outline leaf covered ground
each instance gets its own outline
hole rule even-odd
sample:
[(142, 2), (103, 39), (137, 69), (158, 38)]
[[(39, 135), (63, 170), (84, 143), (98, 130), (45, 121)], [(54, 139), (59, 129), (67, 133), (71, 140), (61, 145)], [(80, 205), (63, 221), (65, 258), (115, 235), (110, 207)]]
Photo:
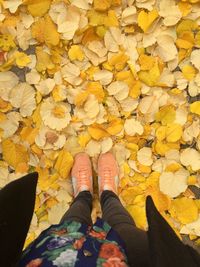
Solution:
[[(32, 241), (44, 229), (53, 223), (57, 223), (72, 201), (70, 175), (74, 155), (81, 151), (87, 152), (92, 158), (95, 173), (99, 154), (111, 151), (115, 154), (120, 168), (120, 177), (119, 194), (124, 205), (133, 217), (138, 227), (148, 229), (145, 214), (145, 197), (151, 194), (158, 209), (178, 234), (186, 234), (198, 244), (200, 235), (200, 197), (199, 193), (200, 181), (200, 7), (199, 0), (68, 0), (0, 0), (0, 150), (1, 154), (0, 169), (0, 187), (21, 176), (34, 171), (39, 172), (39, 181), (34, 215), (26, 245)], [(92, 216), (94, 220), (100, 212), (96, 194)]]

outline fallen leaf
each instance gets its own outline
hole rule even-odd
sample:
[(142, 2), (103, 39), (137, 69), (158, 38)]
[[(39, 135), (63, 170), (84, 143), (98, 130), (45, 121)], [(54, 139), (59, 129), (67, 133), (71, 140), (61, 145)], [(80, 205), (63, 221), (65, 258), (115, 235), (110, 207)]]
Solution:
[(61, 102), (59, 102), (59, 104), (55, 102), (50, 98), (48, 98), (41, 104), (40, 111), (41, 119), (45, 125), (52, 129), (61, 130), (67, 127), (71, 119), (70, 111), (70, 107), (68, 104)]
[(144, 207), (141, 207), (137, 205), (129, 205), (131, 206), (127, 206), (127, 209), (133, 218), (137, 227), (139, 227), (141, 229), (145, 230), (147, 226), (146, 216), (145, 209)]
[(183, 169), (181, 169), (174, 173), (170, 172), (164, 172), (161, 174), (159, 182), (160, 190), (165, 194), (172, 198), (178, 196), (187, 189), (188, 185), (187, 183), (187, 179), (189, 175), (189, 172)]
[(49, 0), (35, 1), (31, 0), (33, 1), (26, 1), (25, 3), (27, 4), (27, 8), (31, 15), (35, 17), (39, 16), (40, 17), (44, 16), (48, 11), (50, 7), (51, 1)]
[(116, 99), (116, 100), (120, 101), (123, 100), (128, 97), (129, 92), (129, 88), (127, 84), (124, 82), (120, 81), (116, 81), (112, 83), (107, 87), (107, 90), (109, 94), (109, 95), (113, 95)]
[(111, 83), (113, 78), (113, 73), (109, 71), (105, 70), (101, 70), (95, 73), (94, 74), (94, 80), (97, 81), (101, 81), (99, 82), (103, 85), (107, 85)]
[(200, 153), (196, 150), (192, 148), (187, 148), (183, 150), (180, 155), (180, 160), (183, 165), (187, 167), (191, 167), (193, 171), (198, 171), (200, 168)]
[(20, 109), (20, 112), (23, 117), (29, 116), (32, 115), (32, 114), (36, 107), (35, 95), (35, 91), (33, 87), (27, 83), (20, 83), (11, 90), (10, 95), (10, 101), (13, 106)]
[(19, 164), (23, 163), (27, 163), (29, 159), (29, 155), (27, 150), (24, 146), (20, 144), (16, 144), (12, 141), (10, 139), (6, 139), (2, 141), (2, 146), (3, 158), (11, 167), (15, 169), (17, 168)]
[(10, 9), (8, 10), (12, 13), (15, 13), (16, 12), (18, 8), (23, 2), (22, 0), (8, 0), (10, 1), (5, 1), (2, 3), (5, 9)]
[(98, 140), (102, 139), (102, 138), (110, 136), (109, 135), (108, 133), (101, 125), (95, 124), (88, 127), (88, 132), (93, 139)]
[(190, 110), (191, 112), (200, 116), (200, 101), (195, 101), (197, 102), (193, 102), (190, 106)]
[(69, 152), (64, 149), (60, 151), (56, 162), (54, 167), (55, 169), (59, 174), (62, 178), (68, 178), (72, 166), (74, 161), (72, 156)]
[(16, 86), (18, 84), (19, 80), (19, 77), (18, 79), (17, 75), (10, 71), (6, 72), (0, 72), (0, 92), (1, 98), (8, 102), (9, 98), (9, 94), (12, 88)]
[(172, 124), (168, 124), (166, 128), (166, 140), (169, 142), (177, 142), (181, 137), (183, 132), (182, 127), (181, 125), (174, 123), (170, 123)]
[(81, 47), (77, 45), (73, 45), (73, 47), (72, 45), (68, 52), (68, 55), (71, 61), (76, 60), (83, 61), (84, 59), (84, 54), (81, 48), (79, 48)]
[(113, 145), (113, 142), (111, 138), (109, 137), (105, 138), (104, 138), (101, 143), (101, 151), (102, 153), (106, 153), (106, 152), (110, 151)]
[(43, 18), (41, 18), (32, 25), (32, 36), (40, 43), (46, 43), (47, 45), (51, 45), (55, 46), (59, 44), (60, 38), (59, 34), (57, 31), (57, 29), (54, 23), (51, 19), (50, 16), (47, 15)]
[(14, 56), (15, 56), (15, 58), (17, 66), (22, 68), (28, 65), (31, 61), (30, 57), (24, 53), (22, 52), (16, 52)]
[(184, 197), (178, 199), (176, 199), (172, 201), (172, 203), (171, 207), (169, 211), (171, 215), (175, 218), (181, 222), (179, 223), (185, 224), (193, 222), (197, 220), (198, 218), (198, 208), (195, 203), (194, 200)]
[(152, 165), (153, 161), (151, 148), (145, 147), (141, 148), (137, 153), (137, 160), (138, 160), (140, 164), (147, 166), (148, 166)]
[(136, 134), (142, 135), (144, 131), (144, 129), (141, 123), (138, 121), (134, 119), (127, 119), (125, 122), (124, 127), (125, 131), (128, 135), (133, 136)]
[(151, 10), (150, 12), (146, 12), (142, 10), (138, 15), (138, 24), (145, 33), (151, 26), (156, 19), (159, 15), (157, 10), (153, 9), (155, 10)]
[(82, 81), (82, 79), (80, 77), (80, 70), (76, 65), (72, 63), (68, 63), (68, 64), (64, 66), (61, 70), (62, 75), (64, 79), (65, 80), (71, 84), (74, 85), (79, 85)]
[(44, 95), (44, 96), (49, 94), (54, 88), (56, 84), (55, 83), (54, 79), (53, 79), (47, 78), (49, 79), (42, 80), (36, 85), (35, 86), (38, 91), (43, 95)]
[(172, 37), (168, 35), (160, 35), (156, 38), (157, 40), (158, 48), (157, 46), (156, 51), (161, 59), (165, 62), (167, 62), (175, 59), (178, 54), (178, 51), (174, 43), (174, 41)]

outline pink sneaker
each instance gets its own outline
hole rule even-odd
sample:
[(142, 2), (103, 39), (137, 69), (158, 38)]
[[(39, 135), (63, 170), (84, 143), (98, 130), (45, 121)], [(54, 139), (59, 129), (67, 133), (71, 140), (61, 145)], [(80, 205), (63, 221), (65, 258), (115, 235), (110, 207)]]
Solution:
[(117, 194), (118, 185), (119, 181), (119, 168), (116, 160), (113, 154), (109, 152), (108, 152), (104, 154), (101, 154), (98, 160), (98, 176), (99, 192), (99, 196), (104, 190), (108, 190), (112, 191)]
[(74, 164), (71, 172), (73, 188), (74, 190), (74, 196), (76, 197), (80, 192), (85, 191), (91, 191), (89, 192), (93, 193), (93, 186), (92, 171), (92, 167), (91, 162), (89, 156), (85, 153), (80, 153), (76, 155), (75, 158)]

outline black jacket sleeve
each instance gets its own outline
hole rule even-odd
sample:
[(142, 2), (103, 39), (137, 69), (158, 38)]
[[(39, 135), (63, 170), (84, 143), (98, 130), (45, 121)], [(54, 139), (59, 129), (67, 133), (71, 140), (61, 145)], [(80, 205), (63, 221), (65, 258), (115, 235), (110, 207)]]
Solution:
[(146, 203), (146, 211), (148, 222), (149, 227), (148, 231), (148, 235), (150, 254), (152, 267), (200, 267), (200, 255), (192, 248), (182, 243), (173, 230), (165, 220), (160, 214), (156, 208), (151, 197), (148, 195)]
[(10, 183), (0, 190), (0, 267), (12, 267), (16, 266), (21, 256), (24, 244), (30, 225), (34, 209), (37, 183), (38, 175), (37, 173), (32, 173), (25, 176)]

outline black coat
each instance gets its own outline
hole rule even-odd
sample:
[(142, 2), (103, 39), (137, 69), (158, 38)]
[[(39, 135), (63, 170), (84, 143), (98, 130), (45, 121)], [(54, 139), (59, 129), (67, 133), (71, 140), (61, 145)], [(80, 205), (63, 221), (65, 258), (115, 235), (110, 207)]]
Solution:
[[(38, 175), (37, 173), (31, 173), (5, 186), (0, 192), (0, 267), (16, 267), (21, 255), (23, 247), (33, 214), (34, 208)], [(192, 248), (182, 243), (178, 238), (172, 229), (156, 209), (151, 197), (147, 197), (146, 206), (147, 217), (149, 226), (148, 234), (151, 263), (150, 267), (196, 267), (200, 266), (200, 255)]]

